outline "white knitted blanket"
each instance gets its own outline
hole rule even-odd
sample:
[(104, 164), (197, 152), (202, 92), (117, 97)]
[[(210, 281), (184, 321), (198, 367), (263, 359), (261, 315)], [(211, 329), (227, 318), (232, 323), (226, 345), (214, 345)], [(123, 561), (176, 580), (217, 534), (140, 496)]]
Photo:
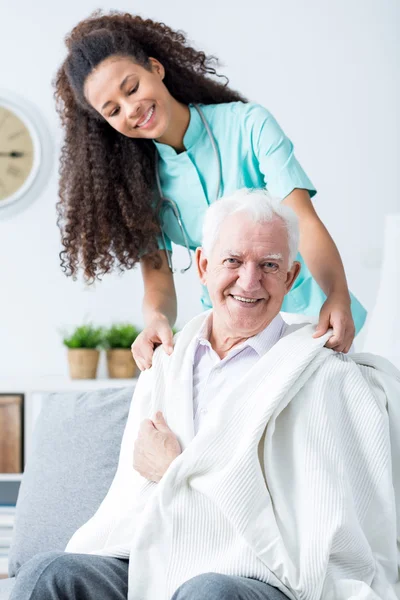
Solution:
[[(341, 356), (323, 347), (327, 337), (312, 339), (313, 326), (289, 326), (287, 333), (237, 384), (236, 390), (227, 396), (222, 390), (197, 437), (193, 433), (192, 375), (195, 338), (206, 314), (192, 320), (179, 335), (171, 358), (161, 350), (156, 351), (153, 368), (141, 375), (134, 396), (122, 444), (118, 469), (109, 491), (95, 515), (72, 536), (66, 551), (130, 558), (128, 600), (168, 600), (182, 583), (198, 574), (211, 571), (258, 578), (280, 588), (289, 598), (307, 600), (396, 600), (392, 587), (398, 575), (396, 504), (400, 496), (400, 374), (389, 362), (370, 355)], [(132, 469), (133, 446), (141, 420), (161, 409), (184, 450), (172, 464), (159, 484), (148, 482)]]

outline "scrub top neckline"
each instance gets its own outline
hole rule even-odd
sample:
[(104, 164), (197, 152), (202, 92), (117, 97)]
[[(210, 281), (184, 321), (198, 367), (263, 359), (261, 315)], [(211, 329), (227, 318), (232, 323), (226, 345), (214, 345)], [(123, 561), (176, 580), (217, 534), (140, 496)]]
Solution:
[(190, 116), (189, 124), (184, 136), (183, 143), (186, 150), (179, 153), (172, 147), (166, 144), (161, 143), (154, 140), (153, 141), (161, 158), (165, 159), (169, 159), (173, 158), (178, 159), (183, 156), (186, 156), (187, 152), (193, 148), (200, 140), (205, 131), (204, 125), (198, 112), (193, 104), (189, 104)]

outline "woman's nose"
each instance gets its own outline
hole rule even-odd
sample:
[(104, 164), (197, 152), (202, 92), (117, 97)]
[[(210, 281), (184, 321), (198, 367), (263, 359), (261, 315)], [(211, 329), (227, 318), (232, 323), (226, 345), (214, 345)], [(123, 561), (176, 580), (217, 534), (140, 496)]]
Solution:
[(140, 108), (140, 104), (136, 102), (132, 103), (127, 99), (126, 102), (126, 107), (125, 109), (127, 117), (130, 121), (132, 121), (136, 122), (140, 116), (141, 115)]

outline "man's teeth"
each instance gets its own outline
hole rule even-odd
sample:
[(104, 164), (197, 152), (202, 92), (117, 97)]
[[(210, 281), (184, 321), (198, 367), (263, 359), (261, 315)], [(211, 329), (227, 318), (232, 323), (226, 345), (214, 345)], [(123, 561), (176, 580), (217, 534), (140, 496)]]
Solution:
[(238, 296), (233, 295), (233, 297), (234, 299), (242, 301), (242, 302), (253, 303), (257, 302), (258, 299), (251, 299), (245, 298)]
[(152, 116), (154, 111), (154, 107), (152, 107), (149, 111), (145, 120), (139, 125), (136, 126), (138, 127), (142, 127), (147, 124), (147, 123), (150, 119)]

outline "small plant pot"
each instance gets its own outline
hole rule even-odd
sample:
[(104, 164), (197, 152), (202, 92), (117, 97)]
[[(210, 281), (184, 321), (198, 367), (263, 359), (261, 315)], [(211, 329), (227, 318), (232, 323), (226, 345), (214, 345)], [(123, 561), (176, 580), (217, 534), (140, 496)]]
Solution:
[(127, 379), (132, 378), (136, 375), (137, 367), (130, 349), (110, 349), (106, 351), (108, 374), (109, 378), (118, 378)]
[(68, 349), (68, 357), (70, 376), (73, 379), (95, 379), (99, 360), (99, 351), (94, 349), (87, 349), (80, 348), (76, 349)]

